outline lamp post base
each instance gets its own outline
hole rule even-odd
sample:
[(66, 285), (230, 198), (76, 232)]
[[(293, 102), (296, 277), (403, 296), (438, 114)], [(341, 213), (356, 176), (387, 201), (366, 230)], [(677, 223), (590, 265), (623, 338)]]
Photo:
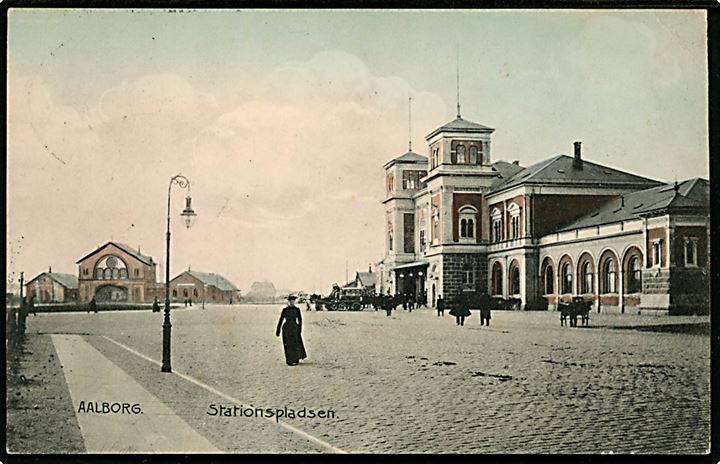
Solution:
[(171, 363), (171, 326), (169, 314), (169, 308), (166, 308), (163, 325), (163, 346), (162, 359), (161, 372), (165, 372), (169, 373), (172, 372)]

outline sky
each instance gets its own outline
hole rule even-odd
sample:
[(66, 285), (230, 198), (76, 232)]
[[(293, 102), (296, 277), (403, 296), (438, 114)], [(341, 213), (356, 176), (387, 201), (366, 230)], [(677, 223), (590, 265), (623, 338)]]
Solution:
[[(111, 239), (127, 244), (160, 261), (158, 280), (163, 280), (168, 182), (179, 172), (189, 179), (197, 222), (187, 230), (179, 218), (187, 191), (172, 187), (172, 276), (188, 268), (222, 274), (246, 293), (254, 281), (271, 280), (278, 288), (327, 292), (332, 285), (382, 259), (384, 254), (383, 164), (407, 151), (410, 140), (414, 151), (427, 155), (426, 134), (455, 118), (458, 68), (462, 118), (493, 127), (492, 160), (519, 161), (523, 167), (561, 153), (572, 153), (572, 142), (582, 140), (584, 159), (667, 182), (709, 175), (706, 16), (702, 10), (566, 10), (360, 11), (11, 9), (8, 20), (7, 279), (15, 283), (23, 270), (27, 279), (47, 270), (77, 274), (77, 260)], [(412, 124), (408, 119), (408, 97), (412, 97)]]

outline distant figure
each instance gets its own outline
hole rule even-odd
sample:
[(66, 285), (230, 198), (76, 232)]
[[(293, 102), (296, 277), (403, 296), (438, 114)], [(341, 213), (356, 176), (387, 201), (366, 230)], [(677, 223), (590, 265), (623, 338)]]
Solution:
[(288, 305), (282, 311), (276, 329), (276, 336), (279, 336), (282, 328), (282, 337), (285, 357), (287, 365), (294, 366), (298, 364), (301, 359), (305, 359), (307, 356), (301, 336), (302, 326), (301, 311), (293, 304), (297, 298), (295, 295), (288, 295)]
[(95, 299), (94, 297), (90, 300), (88, 308), (88, 313), (92, 312), (97, 313), (98, 313), (97, 304)]
[(311, 309), (311, 307), (309, 301), (306, 301), (306, 311), (310, 311)]
[(458, 297), (449, 312), (452, 315), (456, 317), (456, 324), (459, 326), (464, 326), (464, 322), (465, 318), (471, 315), (468, 305), (467, 299), (462, 297)]
[(391, 316), (393, 307), (393, 299), (389, 294), (386, 296), (382, 297), (381, 302), (382, 307), (386, 310), (386, 315), (387, 317)]
[(485, 325), (489, 326), (491, 317), (491, 305), (492, 301), (488, 294), (483, 293), (479, 297), (478, 305), (480, 309), (480, 320), (481, 326)]
[(154, 300), (152, 308), (153, 313), (154, 312), (160, 312), (160, 308), (159, 303), (157, 297), (155, 297)]
[(27, 313), (32, 313), (34, 317), (35, 315), (36, 317), (36, 308), (34, 303), (35, 297), (36, 296), (32, 296), (31, 298), (30, 296), (29, 303)]
[(438, 316), (444, 316), (445, 307), (445, 303), (441, 295), (438, 297), (436, 305), (437, 307)]
[(189, 306), (192, 307), (192, 304), (193, 302), (191, 298), (189, 301)]
[(188, 301), (186, 298), (184, 301), (184, 306), (187, 307), (188, 305)]

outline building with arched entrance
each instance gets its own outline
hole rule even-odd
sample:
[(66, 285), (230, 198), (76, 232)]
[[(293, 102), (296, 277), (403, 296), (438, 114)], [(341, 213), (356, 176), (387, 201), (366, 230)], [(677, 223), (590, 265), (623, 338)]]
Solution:
[(156, 277), (156, 264), (150, 256), (143, 255), (140, 251), (118, 242), (108, 242), (77, 261), (78, 267), (79, 297), (81, 301), (87, 302), (94, 298), (99, 302), (142, 303), (151, 302), (156, 295), (157, 290)]
[(611, 312), (680, 312), (707, 310), (709, 303), (709, 183), (701, 178), (668, 184), (589, 161), (582, 154), (581, 142), (575, 142), (572, 156), (561, 154), (524, 168), (518, 161), (493, 161), (491, 141), (494, 129), (460, 118), (433, 130), (427, 137), (427, 156), (410, 151), (385, 163), (385, 208), (386, 246), (380, 289), (394, 293), (411, 293), (430, 288), (431, 304), (439, 294), (447, 300), (466, 292), (481, 292), (507, 299), (520, 299), (522, 309), (555, 309), (558, 303), (579, 296), (594, 303), (595, 310)]

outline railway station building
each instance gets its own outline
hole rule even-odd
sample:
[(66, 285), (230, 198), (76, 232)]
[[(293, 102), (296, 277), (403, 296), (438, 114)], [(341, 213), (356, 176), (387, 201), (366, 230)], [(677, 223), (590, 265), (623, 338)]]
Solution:
[(491, 144), (494, 129), (459, 117), (427, 134), (425, 156), (410, 150), (385, 164), (385, 199), (385, 255), (379, 270), (379, 292), (415, 294), (427, 291), (429, 304), (441, 296), (447, 300), (465, 292), (483, 292), (500, 298), (517, 300), (521, 309), (555, 309), (558, 304), (578, 296), (593, 302), (595, 311), (625, 313), (682, 313), (708, 310), (709, 302), (709, 181), (697, 178), (673, 183), (665, 183), (593, 162), (583, 152), (582, 142), (568, 143), (571, 155), (560, 154), (524, 168), (518, 161), (495, 160)]

